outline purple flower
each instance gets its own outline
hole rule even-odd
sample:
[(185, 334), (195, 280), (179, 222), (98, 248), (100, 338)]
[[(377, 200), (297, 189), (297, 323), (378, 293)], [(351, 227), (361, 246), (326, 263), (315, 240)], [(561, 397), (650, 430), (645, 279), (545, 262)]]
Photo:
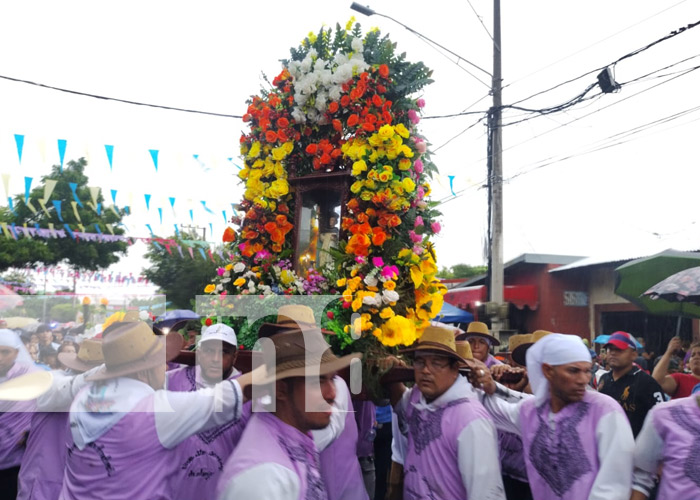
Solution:
[(376, 267), (380, 267), (384, 266), (384, 262), (382, 258), (383, 257), (373, 257), (372, 260), (372, 264)]
[(431, 224), (431, 228), (434, 233), (437, 234), (441, 231), (441, 226), (439, 222), (434, 222)]
[(423, 226), (424, 224), (423, 218), (421, 216), (417, 216), (415, 220), (414, 228), (415, 227)]
[(420, 118), (416, 112), (415, 110), (411, 109), (408, 112), (408, 117), (409, 119), (414, 125), (419, 123), (420, 122)]

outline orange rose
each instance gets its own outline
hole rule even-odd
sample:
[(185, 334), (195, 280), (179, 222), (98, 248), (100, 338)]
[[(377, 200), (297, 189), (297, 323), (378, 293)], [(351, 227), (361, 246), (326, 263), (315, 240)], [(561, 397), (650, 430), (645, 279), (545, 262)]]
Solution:
[(359, 116), (356, 114), (351, 114), (348, 119), (347, 123), (349, 127), (356, 126), (359, 122)]
[(279, 128), (283, 129), (289, 126), (289, 122), (286, 117), (282, 117), (278, 119), (276, 123), (278, 127)]
[(373, 230), (372, 243), (373, 245), (378, 246), (382, 246), (387, 239), (388, 238), (386, 233), (380, 228), (374, 228)]
[(236, 234), (234, 230), (231, 227), (227, 227), (224, 232), (223, 235), (223, 239), (222, 237), (223, 242), (231, 242), (235, 240)]
[(334, 113), (338, 111), (338, 103), (334, 101), (329, 104), (328, 109), (330, 113)]
[(382, 64), (379, 68), (379, 72), (380, 76), (384, 78), (388, 78), (389, 74), (389, 69), (387, 65), (386, 64)]
[(307, 154), (315, 155), (318, 149), (317, 144), (312, 143), (307, 146), (305, 150)]
[(273, 143), (277, 141), (277, 135), (274, 131), (270, 130), (268, 130), (265, 135), (266, 141), (269, 143)]

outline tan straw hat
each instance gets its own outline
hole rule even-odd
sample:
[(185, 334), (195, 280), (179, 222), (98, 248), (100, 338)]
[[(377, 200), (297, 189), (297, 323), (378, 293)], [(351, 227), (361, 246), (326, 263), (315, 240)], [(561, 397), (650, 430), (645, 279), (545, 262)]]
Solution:
[(105, 362), (102, 350), (102, 341), (99, 339), (85, 339), (80, 345), (78, 353), (58, 353), (58, 359), (62, 364), (75, 371), (84, 372), (89, 370)]
[(355, 353), (339, 358), (332, 353), (330, 346), (323, 337), (322, 331), (316, 324), (313, 310), (307, 306), (290, 304), (278, 308), (277, 323), (263, 323), (258, 332), (259, 339), (269, 338), (273, 343), (275, 348), (275, 365), (266, 366), (266, 372), (262, 379), (254, 379), (253, 383), (257, 385), (263, 385), (287, 378), (296, 377), (321, 376), (335, 372), (349, 366), (353, 359), (358, 359), (362, 358), (362, 353)]
[(0, 385), (0, 401), (26, 401), (34, 399), (40, 396), (44, 393), (51, 387), (53, 379), (52, 372), (41, 370), (10, 379)]
[(182, 336), (176, 332), (171, 332), (166, 336), (157, 336), (145, 322), (139, 321), (132, 322), (122, 322), (111, 325), (109, 332), (103, 339), (102, 348), (104, 359), (104, 366), (95, 373), (85, 378), (90, 381), (109, 379), (132, 374), (143, 370), (147, 370), (164, 364), (177, 356), (182, 346), (183, 340)]
[(551, 334), (551, 332), (543, 330), (537, 330), (531, 334), (518, 335), (514, 335), (511, 339), (514, 337), (521, 337), (520, 339), (516, 339), (517, 345), (510, 348), (512, 360), (520, 366), (526, 366), (526, 352), (533, 344), (545, 336)]
[(453, 331), (449, 329), (431, 326), (427, 326), (418, 342), (414, 347), (399, 351), (402, 353), (413, 353), (414, 355), (419, 352), (424, 352), (428, 354), (434, 354), (446, 356), (456, 359), (462, 364), (467, 365), (467, 361), (457, 352), (455, 337)]
[(488, 342), (493, 346), (499, 346), (500, 342), (498, 339), (491, 335), (486, 324), (482, 322), (471, 322), (468, 326), (466, 332), (457, 336), (457, 340), (467, 340), (475, 337), (482, 338)]

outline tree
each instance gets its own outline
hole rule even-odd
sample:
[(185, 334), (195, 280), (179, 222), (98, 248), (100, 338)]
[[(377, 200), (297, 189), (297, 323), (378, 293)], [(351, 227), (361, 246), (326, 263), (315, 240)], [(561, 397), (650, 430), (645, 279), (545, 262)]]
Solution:
[[(124, 234), (124, 230), (117, 227), (126, 213), (122, 210), (117, 211), (103, 207), (104, 199), (100, 192), (97, 197), (97, 203), (101, 208), (87, 206), (93, 203), (88, 185), (89, 179), (84, 173), (87, 162), (83, 157), (76, 161), (69, 161), (61, 173), (60, 165), (54, 165), (50, 175), (41, 178), (41, 185), (33, 189), (30, 194), (30, 202), (37, 212), (32, 211), (25, 201), (23, 196), (16, 196), (14, 203), (14, 212), (8, 208), (0, 210), (0, 221), (20, 227), (27, 225), (30, 229), (37, 226), (46, 230), (51, 222), (56, 229), (63, 229), (65, 223), (74, 231), (79, 230), (79, 224), (85, 228), (83, 232), (96, 232), (96, 226), (105, 234), (111, 234), (108, 225), (116, 235)], [(109, 242), (79, 241), (70, 237), (62, 238), (32, 238), (19, 235), (17, 240), (5, 237), (0, 239), (0, 270), (40, 263), (51, 265), (64, 261), (75, 269), (92, 271), (105, 268), (118, 261), (127, 249), (127, 243), (121, 241)], [(47, 179), (57, 181), (50, 199), (62, 201), (60, 217), (53, 203), (47, 201), (45, 213), (37, 201), (43, 198)], [(77, 184), (76, 193), (83, 206), (77, 208), (80, 221), (75, 215), (70, 203), (75, 200), (69, 183)]]
[[(208, 259), (201, 259), (197, 254), (193, 260), (186, 253), (184, 258), (180, 257), (179, 252), (175, 251), (171, 254), (166, 251), (151, 247), (146, 254), (146, 258), (151, 262), (151, 266), (144, 270), (144, 274), (148, 279), (159, 287), (166, 297), (166, 301), (171, 302), (174, 308), (190, 309), (195, 306), (196, 295), (203, 295), (205, 286), (210, 283), (219, 266)], [(184, 245), (181, 239), (171, 236), (180, 246)], [(187, 237), (183, 232), (183, 236)]]
[(455, 279), (460, 278), (467, 279), (487, 272), (487, 266), (472, 266), (461, 263), (451, 266), (450, 268), (444, 267), (441, 269), (437, 276), (444, 279)]

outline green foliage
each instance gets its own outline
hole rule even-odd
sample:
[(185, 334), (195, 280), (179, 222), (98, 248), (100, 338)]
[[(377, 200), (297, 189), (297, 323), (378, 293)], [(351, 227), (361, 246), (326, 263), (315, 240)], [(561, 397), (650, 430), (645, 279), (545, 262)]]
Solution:
[[(91, 198), (88, 186), (89, 179), (84, 172), (87, 162), (83, 157), (76, 161), (69, 161), (61, 173), (60, 165), (54, 165), (50, 174), (41, 178), (41, 184), (31, 191), (30, 196), (35, 212), (25, 203), (24, 196), (17, 196), (14, 201), (14, 213), (8, 209), (0, 210), (0, 221), (22, 227), (25, 223), (29, 227), (49, 228), (50, 222), (58, 229), (62, 229), (64, 223), (68, 224), (75, 231), (80, 223), (85, 228), (85, 232), (95, 232), (95, 224), (104, 233), (108, 233), (107, 224), (112, 225), (114, 234), (124, 234), (124, 230), (116, 226), (120, 224), (125, 212), (102, 209), (100, 216), (94, 208), (88, 208), (88, 202)], [(94, 271), (105, 268), (118, 261), (128, 248), (126, 242), (97, 242), (77, 241), (71, 238), (32, 239), (27, 237), (19, 237), (18, 239), (0, 238), (0, 270), (42, 263), (50, 265), (64, 261), (75, 269)], [(48, 201), (46, 206), (48, 215), (38, 206), (37, 200), (43, 199), (45, 182), (50, 179), (58, 181), (50, 198), (62, 201), (62, 217), (64, 222), (61, 222), (52, 203)], [(76, 208), (81, 220), (77, 219), (69, 202), (74, 199), (69, 183), (77, 183), (76, 193), (84, 206)], [(97, 198), (97, 204), (104, 204), (104, 199), (100, 193)]]
[(461, 278), (466, 279), (487, 273), (487, 266), (472, 266), (461, 263), (450, 267), (442, 267), (437, 276), (444, 279), (454, 279)]
[[(165, 300), (172, 303), (172, 308), (179, 309), (193, 309), (196, 296), (204, 294), (204, 287), (211, 282), (212, 276), (216, 276), (216, 270), (219, 266), (210, 260), (198, 258), (181, 257), (176, 253), (170, 254), (162, 250), (151, 247), (146, 254), (146, 258), (150, 261), (150, 267), (144, 270), (144, 275), (160, 289), (161, 293), (165, 294)], [(181, 245), (185, 244), (178, 238), (171, 235), (170, 239), (176, 240)], [(190, 238), (183, 234), (186, 240)]]
[(74, 306), (68, 302), (63, 304), (57, 304), (51, 307), (49, 315), (49, 318), (54, 321), (57, 321), (61, 323), (67, 323), (65, 322), (75, 321), (77, 313), (81, 308), (81, 305)]

